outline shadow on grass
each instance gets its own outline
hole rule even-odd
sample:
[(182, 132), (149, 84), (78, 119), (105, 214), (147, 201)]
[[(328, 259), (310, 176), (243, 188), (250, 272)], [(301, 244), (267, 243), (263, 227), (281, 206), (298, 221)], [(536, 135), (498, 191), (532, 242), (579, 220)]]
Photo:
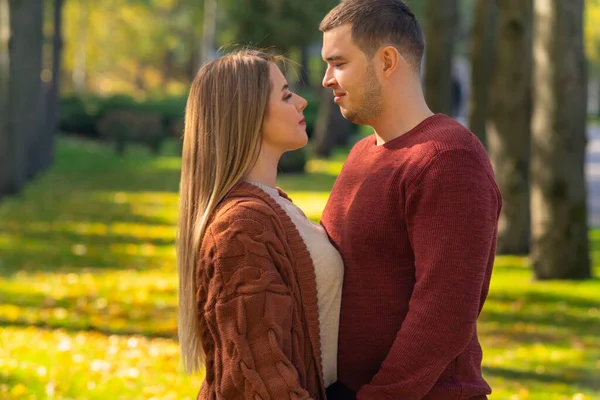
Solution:
[(40, 292), (16, 293), (6, 287), (0, 287), (0, 326), (18, 326), (22, 327), (33, 326), (49, 329), (62, 329), (73, 332), (82, 331), (92, 331), (104, 334), (126, 335), (139, 334), (149, 337), (166, 337), (171, 338), (176, 335), (176, 318), (177, 310), (173, 300), (176, 296), (174, 289), (168, 293), (161, 293), (162, 298), (169, 297), (173, 299), (170, 303), (159, 299), (146, 299), (141, 301), (129, 302), (124, 299), (125, 293), (118, 298), (105, 299), (106, 293), (98, 293), (86, 295), (77, 295), (58, 297), (54, 298)]
[[(132, 270), (140, 271), (165, 268), (167, 266), (175, 267), (173, 257), (157, 256), (150, 253), (145, 255), (147, 243), (138, 244), (118, 243), (119, 249), (111, 248), (110, 244), (96, 244), (80, 237), (77, 242), (47, 241), (47, 245), (34, 248), (26, 246), (21, 247), (17, 245), (10, 249), (0, 249), (3, 253), (0, 262), (0, 276), (9, 277), (19, 272), (27, 272), (80, 273), (88, 269), (119, 270), (117, 271)], [(80, 255), (74, 254), (80, 251), (86, 253)], [(126, 249), (130, 246), (131, 250)]]
[(545, 384), (561, 383), (567, 385), (577, 387), (584, 390), (600, 390), (600, 380), (593, 376), (591, 371), (583, 369), (570, 369), (570, 377), (565, 374), (545, 373), (538, 373), (530, 371), (526, 371), (497, 367), (482, 367), (484, 376), (490, 376), (502, 378), (510, 381), (514, 381), (523, 384), (529, 382), (533, 382)]
[(36, 321), (10, 320), (0, 317), (0, 326), (23, 328), (35, 327), (43, 330), (52, 331), (58, 329), (74, 333), (84, 332), (97, 333), (109, 336), (113, 335), (120, 336), (124, 336), (141, 335), (147, 338), (156, 338), (177, 339), (177, 333), (176, 328), (170, 329), (164, 328), (158, 331), (156, 328), (148, 329), (133, 329), (128, 327), (118, 328), (111, 325), (102, 326), (91, 323), (87, 323), (83, 321), (70, 321), (66, 323), (60, 323), (52, 321)]
[(568, 344), (578, 340), (593, 342), (595, 338), (600, 337), (600, 319), (597, 314), (598, 303), (592, 299), (546, 292), (529, 292), (513, 293), (490, 293), (482, 315), (481, 322), (496, 327), (487, 331), (486, 334), (498, 336), (503, 340), (521, 344), (544, 343), (550, 344), (555, 343)]

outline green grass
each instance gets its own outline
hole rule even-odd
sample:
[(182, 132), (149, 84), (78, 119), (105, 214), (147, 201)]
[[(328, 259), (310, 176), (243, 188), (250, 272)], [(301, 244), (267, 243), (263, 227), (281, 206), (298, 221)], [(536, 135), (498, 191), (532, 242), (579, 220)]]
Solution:
[[(152, 157), (141, 149), (133, 149), (123, 160), (116, 157), (111, 150), (93, 143), (62, 139), (59, 143), (56, 163), (53, 169), (37, 179), (18, 197), (5, 200), (0, 205), (0, 399), (195, 399), (202, 377), (188, 377), (181, 372), (176, 341), (176, 284), (174, 244), (180, 159), (173, 156)], [(480, 321), (479, 330), (485, 356), (484, 374), (494, 389), (492, 400), (515, 399), (600, 399), (600, 279), (577, 283), (557, 282), (533, 283), (525, 257), (498, 256), (489, 298)], [(318, 220), (334, 180), (344, 160), (344, 153), (336, 153), (331, 161), (311, 160), (306, 175), (280, 177), (280, 184), (313, 220)], [(600, 232), (592, 231), (591, 236), (596, 266), (600, 256)]]

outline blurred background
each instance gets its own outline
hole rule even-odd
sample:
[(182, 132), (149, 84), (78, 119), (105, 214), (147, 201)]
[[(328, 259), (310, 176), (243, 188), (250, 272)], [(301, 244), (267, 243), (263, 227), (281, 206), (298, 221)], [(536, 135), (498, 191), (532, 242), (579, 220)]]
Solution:
[[(338, 0), (0, 0), (0, 399), (195, 399), (203, 376), (187, 377), (181, 371), (176, 338), (177, 283), (174, 242), (177, 216), (181, 139), (187, 90), (201, 63), (238, 46), (247, 44), (279, 50), (297, 63), (286, 73), (295, 90), (310, 101), (305, 113), (311, 142), (306, 148), (283, 156), (278, 184), (317, 222), (351, 145), (372, 131), (344, 121), (329, 92), (319, 86), (326, 66), (320, 58), (319, 21)], [(498, 254), (489, 296), (478, 326), (484, 352), (483, 371), (494, 391), (490, 399), (600, 399), (600, 0), (408, 0), (425, 29), (427, 44), (422, 80), (431, 109), (450, 115), (469, 127), (487, 147), (505, 201), (499, 227)]]

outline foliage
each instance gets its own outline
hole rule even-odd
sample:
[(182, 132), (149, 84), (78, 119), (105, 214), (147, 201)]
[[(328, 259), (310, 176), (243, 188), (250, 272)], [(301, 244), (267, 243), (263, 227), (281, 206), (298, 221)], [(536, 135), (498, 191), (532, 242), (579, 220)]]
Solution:
[(286, 0), (271, 1), (257, 0), (227, 0), (219, 3), (223, 8), (228, 24), (228, 29), (221, 34), (221, 41), (225, 44), (230, 42), (247, 43), (260, 47), (268, 47), (275, 46), (279, 51), (288, 52), (291, 48), (309, 45), (320, 38), (321, 34), (318, 30), (319, 23), (326, 13), (337, 4), (339, 0), (310, 0), (306, 1)]
[(585, 40), (586, 52), (591, 68), (591, 72), (596, 76), (600, 75), (600, 1), (596, 0), (585, 0), (585, 23), (584, 27), (585, 31)]
[(102, 137), (106, 138), (114, 142), (117, 154), (123, 155), (127, 144), (130, 143), (142, 143), (148, 146), (154, 154), (158, 154), (163, 141), (167, 138), (168, 132), (163, 128), (162, 123), (161, 116), (153, 113), (143, 113), (131, 111), (116, 110), (105, 114), (99, 123), (98, 128)]
[[(198, 68), (201, 48), (203, 24), (203, 1), (191, 0), (108, 0), (100, 2), (83, 0), (64, 2), (64, 33), (65, 37), (64, 64), (65, 80), (65, 91), (81, 90), (104, 95), (114, 93), (130, 93), (136, 97), (151, 94), (178, 95), (185, 91)], [(290, 0), (267, 1), (257, 0), (227, 0), (218, 2), (217, 47), (248, 43), (262, 47), (277, 47), (278, 51), (286, 53), (293, 48), (313, 44), (321, 35), (317, 28), (321, 19), (339, 0), (312, 0), (301, 2)], [(75, 82), (78, 76), (84, 76), (84, 88), (77, 88)]]
[[(99, 123), (105, 115), (117, 111), (127, 111), (139, 113), (160, 115), (164, 136), (181, 137), (183, 130), (183, 121), (187, 97), (183, 96), (160, 97), (138, 100), (130, 96), (120, 94), (104, 97), (90, 95), (82, 96), (72, 95), (64, 96), (61, 101), (60, 131), (95, 138), (100, 138)], [(318, 111), (318, 94), (312, 88), (303, 88), (296, 92), (307, 100), (308, 104), (304, 111), (307, 124), (307, 134), (311, 137)]]
[(305, 148), (301, 148), (296, 150), (284, 153), (280, 160), (278, 165), (278, 169), (280, 173), (303, 173), (304, 171), (307, 160), (307, 152)]
[[(50, 172), (27, 188), (22, 197), (8, 200), (0, 206), (0, 397), (7, 399), (195, 399), (202, 378), (184, 376), (180, 368), (176, 340), (176, 279), (174, 246), (180, 159), (169, 155), (154, 157), (134, 146), (122, 159), (97, 143), (60, 139), (56, 164)], [(600, 280), (576, 283), (556, 282), (532, 282), (526, 258), (498, 256), (489, 297), (478, 327), (484, 350), (484, 374), (494, 389), (492, 400), (550, 400), (554, 399), (591, 400), (600, 396), (597, 372), (600, 368), (600, 350), (597, 345), (600, 329)], [(282, 176), (279, 183), (310, 218), (317, 221), (346, 155), (341, 151), (328, 160), (308, 160), (306, 175)], [(591, 236), (596, 266), (600, 260), (600, 231), (592, 231)], [(177, 154), (172, 147), (162, 154)]]
[(92, 137), (99, 137), (99, 123), (106, 114), (117, 111), (128, 111), (138, 113), (159, 115), (165, 135), (170, 136), (175, 125), (178, 125), (184, 116), (186, 98), (182, 96), (150, 99), (146, 100), (137, 100), (127, 95), (116, 95), (104, 97), (94, 96), (81, 96), (70, 95), (61, 99), (60, 131)]
[[(84, 71), (86, 78), (85, 89), (95, 93), (105, 94), (119, 92), (126, 92), (138, 95), (150, 92), (178, 94), (185, 90), (186, 84), (195, 73), (202, 31), (202, 2), (190, 0), (107, 0), (100, 2), (83, 0), (64, 2), (64, 32), (65, 36), (64, 69), (69, 75)], [(72, 81), (66, 80), (66, 91), (74, 90)]]

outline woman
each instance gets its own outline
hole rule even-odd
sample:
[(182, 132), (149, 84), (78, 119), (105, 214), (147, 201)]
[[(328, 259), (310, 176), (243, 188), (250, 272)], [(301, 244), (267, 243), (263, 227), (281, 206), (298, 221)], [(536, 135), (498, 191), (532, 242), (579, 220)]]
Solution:
[(192, 84), (186, 108), (178, 240), (178, 261), (180, 288), (179, 339), (185, 367), (190, 373), (206, 366), (206, 377), (199, 394), (199, 399), (325, 399), (325, 388), (336, 380), (337, 339), (343, 266), (339, 253), (332, 247), (322, 227), (309, 221), (275, 185), (278, 162), (283, 153), (303, 147), (307, 142), (306, 125), (302, 112), (307, 102), (292, 92), (276, 64), (281, 59), (256, 51), (246, 50), (224, 56), (203, 66)]

